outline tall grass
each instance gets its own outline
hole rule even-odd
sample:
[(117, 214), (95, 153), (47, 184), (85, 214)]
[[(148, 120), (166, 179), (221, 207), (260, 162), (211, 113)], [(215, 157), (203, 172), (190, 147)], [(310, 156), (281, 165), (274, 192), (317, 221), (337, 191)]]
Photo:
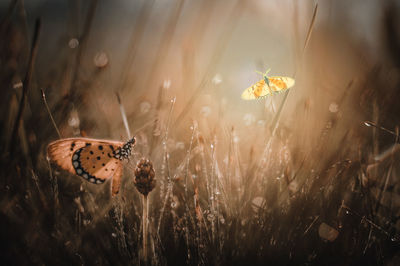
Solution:
[[(2, 263), (6, 265), (20, 264), (211, 265), (396, 265), (399, 261), (400, 210), (398, 116), (399, 77), (397, 52), (399, 40), (395, 5), (382, 4), (380, 58), (338, 23), (345, 18), (329, 9), (344, 7), (339, 3), (309, 5), (278, 3), (261, 4), (256, 1), (206, 1), (200, 2), (176, 0), (168, 4), (155, 1), (132, 4), (139, 12), (127, 20), (128, 29), (121, 29), (122, 22), (105, 26), (99, 20), (107, 19), (103, 10), (109, 8), (114, 20), (122, 21), (125, 8), (114, 10), (105, 1), (73, 2), (78, 8), (69, 10), (67, 25), (77, 23), (78, 35), (61, 34), (58, 47), (49, 47), (46, 41), (53, 30), (46, 26), (50, 23), (46, 11), (24, 10), (23, 1), (11, 1), (7, 9), (2, 11), (0, 55), (1, 107), (1, 217)], [(60, 137), (85, 136), (126, 140), (133, 132), (137, 142), (132, 156), (126, 164), (120, 192), (114, 199), (109, 194), (109, 184), (95, 185), (60, 170), (49, 162), (45, 150), (49, 142)], [(263, 37), (268, 36), (266, 45), (279, 43), (282, 47), (259, 51), (261, 62), (267, 58), (273, 70), (294, 65), (296, 85), (289, 93), (268, 100), (280, 104), (277, 111), (270, 111), (263, 101), (248, 103), (238, 101), (243, 85), (255, 82), (251, 76), (242, 74), (249, 69), (231, 66), (238, 56), (252, 62), (250, 52)], [(155, 169), (157, 184), (153, 193), (143, 196), (135, 189), (135, 166), (142, 157), (149, 158)], [(93, 64), (93, 56), (101, 50), (108, 55), (109, 65), (100, 67)], [(42, 26), (32, 27), (30, 19), (36, 11), (42, 18)], [(106, 42), (114, 38), (126, 46), (113, 43), (116, 48), (107, 48)], [(78, 38), (79, 45), (73, 49), (67, 45), (71, 38)], [(30, 47), (21, 44), (24, 39), (33, 40)], [(283, 58), (279, 52), (283, 46), (289, 55)], [(222, 75), (222, 82), (212, 81), (216, 74)], [(54, 48), (59, 50), (54, 57), (48, 54)], [(244, 39), (242, 44), (236, 42), (238, 34)], [(262, 26), (254, 29), (255, 21)], [(289, 50), (297, 51), (292, 58)]]

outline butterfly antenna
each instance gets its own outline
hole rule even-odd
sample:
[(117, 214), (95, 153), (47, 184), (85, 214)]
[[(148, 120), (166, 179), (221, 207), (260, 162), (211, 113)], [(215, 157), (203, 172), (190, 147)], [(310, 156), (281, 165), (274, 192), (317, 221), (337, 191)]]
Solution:
[(255, 70), (255, 72), (263, 76), (265, 74), (259, 71)]

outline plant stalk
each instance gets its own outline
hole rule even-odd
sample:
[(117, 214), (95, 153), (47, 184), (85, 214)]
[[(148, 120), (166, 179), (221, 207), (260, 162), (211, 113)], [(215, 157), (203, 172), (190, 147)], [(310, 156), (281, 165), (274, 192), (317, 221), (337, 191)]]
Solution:
[(143, 195), (142, 200), (143, 198), (143, 213), (142, 218), (143, 236), (143, 256), (144, 264), (147, 265), (148, 265), (147, 243), (148, 237), (148, 197), (147, 195)]

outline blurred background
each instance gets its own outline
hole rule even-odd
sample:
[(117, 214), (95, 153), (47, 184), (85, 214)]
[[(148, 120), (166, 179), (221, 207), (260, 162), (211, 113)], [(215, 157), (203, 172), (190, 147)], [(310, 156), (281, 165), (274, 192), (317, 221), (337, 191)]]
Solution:
[[(400, 95), (400, 5), (398, 1), (346, 0), (310, 1), (240, 0), (158, 1), (4, 0), (0, 2), (1, 163), (4, 170), (1, 179), (1, 242), (8, 247), (1, 251), (6, 264), (141, 264), (141, 199), (134, 187), (132, 171), (140, 157), (150, 158), (156, 170), (157, 187), (150, 195), (150, 255), (152, 264), (239, 265), (248, 262), (255, 264), (397, 265), (400, 261), (400, 204), (398, 131), (400, 108), (397, 102)], [(133, 158), (126, 164), (121, 193), (115, 198), (110, 198), (108, 185), (96, 186), (58, 169), (46, 159), (46, 145), (56, 139), (78, 136), (128, 141), (120, 109), (125, 110), (130, 130), (137, 140)], [(255, 72), (270, 69), (270, 76), (289, 76), (297, 81), (290, 91), (259, 100), (245, 101), (240, 98), (242, 92), (263, 77)], [(27, 250), (28, 256), (16, 255)]]

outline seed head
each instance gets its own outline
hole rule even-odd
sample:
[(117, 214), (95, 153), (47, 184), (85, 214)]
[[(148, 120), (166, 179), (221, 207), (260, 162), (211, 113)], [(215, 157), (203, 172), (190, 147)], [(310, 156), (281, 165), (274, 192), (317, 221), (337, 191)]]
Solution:
[(137, 164), (135, 171), (135, 178), (134, 182), (137, 189), (140, 193), (146, 196), (149, 193), (153, 190), (156, 184), (155, 173), (153, 166), (150, 160), (142, 158)]

